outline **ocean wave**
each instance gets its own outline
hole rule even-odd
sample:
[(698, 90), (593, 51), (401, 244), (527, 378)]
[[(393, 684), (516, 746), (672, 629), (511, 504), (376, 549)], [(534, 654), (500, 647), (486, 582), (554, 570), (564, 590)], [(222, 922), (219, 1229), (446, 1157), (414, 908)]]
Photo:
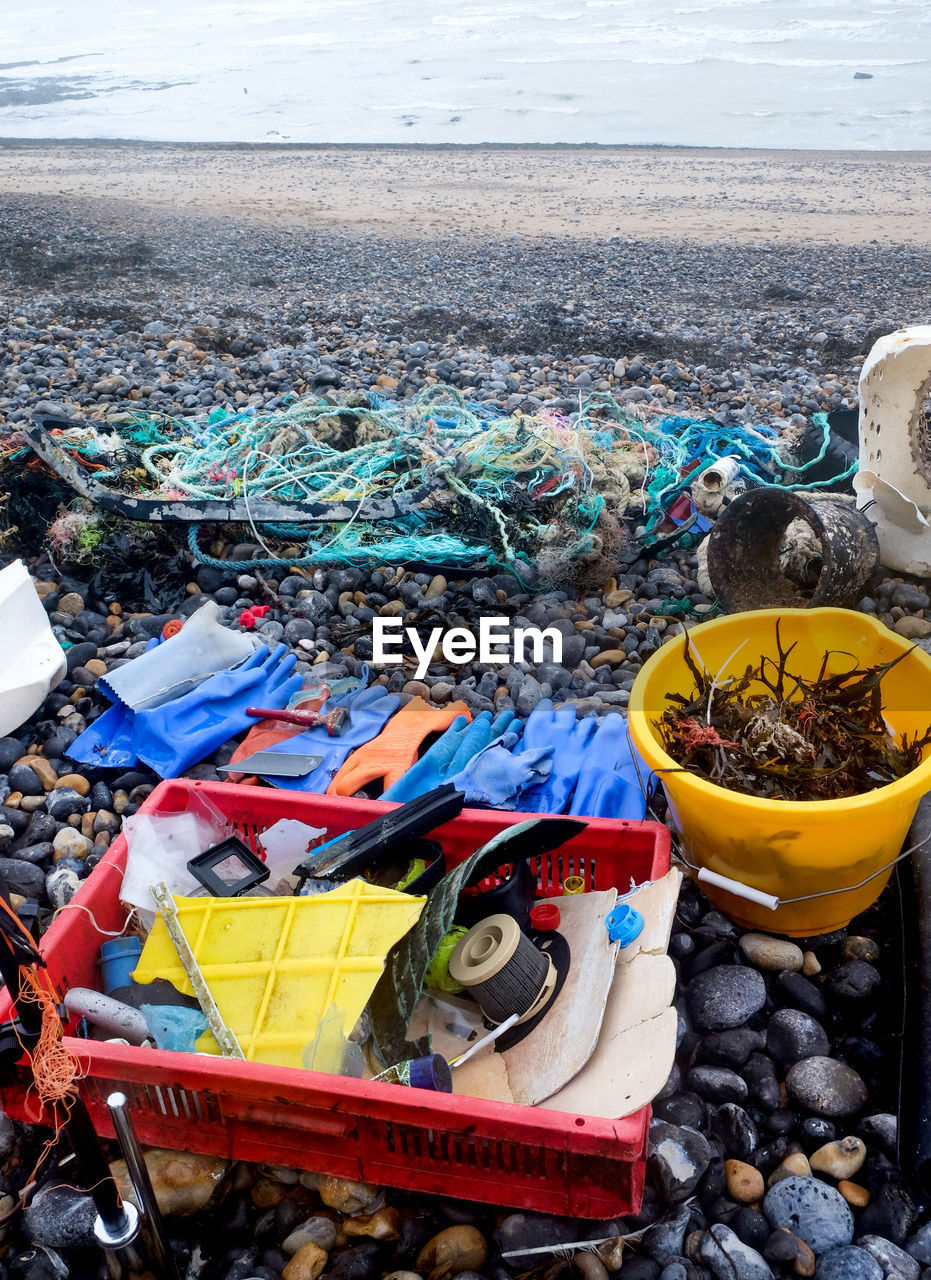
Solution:
[(467, 104), (430, 101), (419, 101), (412, 98), (400, 103), (370, 103), (362, 104), (367, 111), (404, 116), (411, 116), (429, 113), (445, 116), (452, 114), (460, 115), (492, 112), (502, 114), (537, 112), (548, 115), (575, 116), (580, 114), (581, 107), (549, 105), (539, 102), (524, 102), (517, 104), (510, 101), (496, 102), (483, 101)]
[[(0, 110), (0, 132), (12, 136), (141, 136), (171, 140), (259, 140), (272, 136), (298, 141), (377, 142), (450, 140), (528, 142), (604, 142), (811, 147), (891, 145), (931, 149), (928, 109), (922, 106), (931, 62), (931, 5), (928, 0), (553, 0), (199, 0), (146, 0), (124, 21), (125, 0), (38, 0), (22, 8), (4, 38), (3, 62), (34, 64), (0, 71), (0, 88), (18, 76), (45, 83), (63, 73), (50, 60), (67, 56), (99, 97)], [(182, 79), (193, 82), (155, 94), (142, 87)], [(853, 86), (855, 71), (872, 72), (874, 79)], [(345, 86), (335, 98), (329, 85)]]

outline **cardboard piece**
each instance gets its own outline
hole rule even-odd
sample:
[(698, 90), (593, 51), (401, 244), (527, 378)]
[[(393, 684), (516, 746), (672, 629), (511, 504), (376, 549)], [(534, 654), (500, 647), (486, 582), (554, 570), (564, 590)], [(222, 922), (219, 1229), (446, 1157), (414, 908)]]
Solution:
[(675, 969), (669, 956), (643, 953), (630, 964), (619, 965), (595, 1052), (579, 1073), (558, 1092), (542, 1104), (545, 1108), (607, 1118), (619, 1118), (636, 1110), (650, 1101), (665, 1083), (674, 1058), (677, 1016), (670, 1004), (675, 990)]
[[(676, 1011), (670, 1007), (675, 987), (675, 968), (666, 953), (681, 882), (681, 872), (674, 868), (661, 880), (644, 885), (618, 899), (636, 908), (644, 917), (644, 927), (637, 939), (619, 951), (597, 1043), (587, 1060), (558, 1089), (540, 1101), (545, 1108), (607, 1118), (622, 1118), (650, 1102), (666, 1082), (674, 1058), (677, 1024)], [(527, 1075), (554, 1049), (552, 1042), (541, 1049), (539, 1038), (547, 1019), (521, 1045), (501, 1056), (490, 1049), (452, 1072), (455, 1093), (500, 1102), (521, 1101), (528, 1090)], [(578, 1003), (589, 1001), (590, 985), (583, 965), (574, 965)], [(564, 919), (572, 917), (576, 905), (599, 895), (584, 895), (559, 900)], [(453, 1042), (438, 1050), (451, 1056), (465, 1045)], [(555, 1015), (569, 988), (569, 982), (548, 1017)], [(520, 1066), (511, 1058), (523, 1048)], [(542, 1075), (539, 1088), (545, 1087)]]
[(504, 1059), (511, 1096), (519, 1105), (536, 1105), (558, 1091), (580, 1071), (596, 1049), (606, 1006), (613, 982), (619, 944), (610, 942), (604, 921), (617, 902), (617, 891), (612, 889), (561, 898), (558, 902), (561, 915), (559, 930), (569, 944), (571, 956), (569, 974), (562, 991), (540, 1023), (524, 1040), (499, 1056)]
[(681, 882), (681, 872), (675, 867), (662, 879), (643, 886), (619, 899), (644, 914), (644, 927), (637, 939), (621, 950), (597, 1048), (587, 1064), (565, 1087), (542, 1103), (546, 1108), (608, 1118), (622, 1118), (650, 1102), (666, 1082), (674, 1060), (677, 1025), (676, 1011), (670, 1007), (675, 991), (675, 967), (666, 953)]

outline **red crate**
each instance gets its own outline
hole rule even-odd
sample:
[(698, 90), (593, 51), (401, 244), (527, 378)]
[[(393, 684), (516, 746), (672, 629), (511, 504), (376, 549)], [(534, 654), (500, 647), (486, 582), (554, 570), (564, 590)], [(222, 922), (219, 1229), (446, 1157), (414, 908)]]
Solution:
[[(114, 1088), (126, 1092), (141, 1140), (147, 1144), (301, 1168), (390, 1186), (565, 1215), (606, 1218), (638, 1211), (643, 1186), (650, 1107), (617, 1121), (507, 1104), (208, 1056), (113, 1045), (66, 1036), (65, 1044), (79, 1059), (85, 1073), (80, 1086), (99, 1133), (113, 1136), (105, 1101)], [(669, 865), (670, 834), (662, 824), (590, 818), (586, 830), (550, 854), (532, 861), (541, 893), (555, 889), (569, 875), (581, 875), (587, 888), (629, 887), (665, 875)], [(363, 825), (389, 808), (384, 802), (311, 795), (275, 789), (174, 780), (161, 783), (142, 807), (182, 811), (195, 790), (210, 798), (254, 851), (258, 834), (285, 816), (327, 829), (328, 838)], [(117, 896), (126, 856), (126, 840), (121, 835), (43, 937), (40, 947), (59, 993), (75, 985), (99, 988), (98, 955), (103, 931), (121, 929), (126, 916)], [(452, 867), (505, 827), (527, 819), (527, 814), (468, 810), (435, 832)], [(13, 1117), (42, 1123), (23, 1065), (0, 1084), (2, 1108)], [(2, 992), (0, 1020), (10, 1019), (10, 1001)]]

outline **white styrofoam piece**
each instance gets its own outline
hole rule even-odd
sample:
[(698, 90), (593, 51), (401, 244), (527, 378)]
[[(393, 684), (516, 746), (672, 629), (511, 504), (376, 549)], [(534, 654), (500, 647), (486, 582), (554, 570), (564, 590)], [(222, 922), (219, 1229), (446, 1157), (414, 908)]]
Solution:
[(859, 509), (869, 506), (868, 517), (875, 522), (882, 565), (919, 576), (931, 576), (931, 530), (927, 527), (931, 511), (931, 426), (922, 422), (922, 405), (931, 390), (931, 326), (911, 326), (882, 337), (874, 344), (863, 365), (859, 381), (859, 473), (853, 478)]
[(12, 733), (38, 709), (50, 691), (60, 683), (67, 670), (66, 654), (52, 632), (49, 619), (23, 561), (18, 559), (0, 571), (0, 737)]

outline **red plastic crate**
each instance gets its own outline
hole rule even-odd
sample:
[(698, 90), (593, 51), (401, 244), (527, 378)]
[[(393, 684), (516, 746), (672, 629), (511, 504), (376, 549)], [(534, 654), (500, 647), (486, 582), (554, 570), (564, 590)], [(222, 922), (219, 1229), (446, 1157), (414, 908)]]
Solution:
[[(638, 1211), (644, 1178), (649, 1106), (617, 1121), (469, 1098), (209, 1056), (113, 1045), (67, 1036), (65, 1042), (86, 1071), (80, 1087), (99, 1133), (113, 1136), (105, 1099), (115, 1088), (126, 1092), (143, 1143), (300, 1168), (407, 1189), (578, 1217), (606, 1218)], [(556, 889), (568, 875), (581, 875), (587, 888), (629, 890), (632, 884), (662, 877), (669, 868), (670, 833), (662, 824), (590, 818), (586, 830), (547, 856), (532, 861), (541, 893)], [(390, 807), (384, 803), (227, 784), (174, 780), (161, 783), (142, 807), (182, 811), (195, 790), (210, 798), (254, 851), (258, 834), (284, 816), (327, 828), (328, 838), (363, 825)], [(42, 939), (41, 950), (59, 993), (73, 986), (99, 987), (98, 956), (102, 930), (120, 930), (126, 916), (117, 896), (126, 856), (126, 839), (119, 837)], [(444, 847), (448, 867), (459, 863), (503, 828), (528, 819), (526, 814), (468, 810), (433, 833)], [(18, 1067), (0, 1085), (2, 1108), (16, 1118), (42, 1123), (25, 1067)], [(2, 992), (0, 1020), (10, 1019), (10, 1001)]]

